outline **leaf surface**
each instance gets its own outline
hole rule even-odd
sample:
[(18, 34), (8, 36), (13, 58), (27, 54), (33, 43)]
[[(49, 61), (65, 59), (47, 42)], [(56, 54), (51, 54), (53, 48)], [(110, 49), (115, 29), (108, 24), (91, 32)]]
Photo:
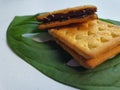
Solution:
[[(64, 84), (72, 86), (78, 88), (82, 90), (120, 90), (120, 55), (118, 55), (115, 57), (107, 61), (101, 65), (96, 68), (91, 70), (87, 70), (81, 67), (74, 68), (67, 65), (67, 63), (72, 57), (65, 51), (53, 41), (39, 42), (33, 39), (33, 36), (36, 35), (40, 37), (45, 37), (49, 35), (47, 31), (48, 30), (41, 31), (43, 30), (38, 30), (38, 26), (40, 23), (36, 21), (36, 16), (38, 15), (33, 15), (31, 16), (16, 16), (12, 22), (11, 23), (7, 31), (7, 40), (8, 44), (13, 51), (20, 57), (25, 61), (30, 64), (41, 72), (48, 76), (49, 77)], [(120, 25), (120, 22), (118, 21), (111, 20), (107, 19), (100, 19), (117, 25)], [(28, 38), (29, 37), (24, 37), (25, 34), (33, 34)]]

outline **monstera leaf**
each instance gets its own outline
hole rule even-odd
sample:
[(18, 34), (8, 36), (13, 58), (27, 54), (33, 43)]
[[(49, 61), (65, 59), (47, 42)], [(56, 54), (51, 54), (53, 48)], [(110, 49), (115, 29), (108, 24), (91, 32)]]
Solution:
[[(38, 30), (38, 26), (40, 23), (36, 21), (36, 16), (38, 15), (34, 15), (30, 16), (16, 16), (12, 22), (11, 23), (7, 31), (7, 41), (10, 48), (20, 57), (25, 61), (30, 64), (38, 70), (46, 75), (51, 78), (64, 84), (72, 86), (78, 88), (82, 90), (120, 90), (120, 55), (118, 55), (115, 57), (107, 61), (94, 69), (90, 70), (85, 69), (81, 67), (71, 67), (66, 64), (72, 57), (65, 51), (60, 47), (54, 41), (48, 40), (41, 42), (38, 40), (41, 38), (50, 37), (47, 30)], [(100, 19), (114, 24), (120, 25), (120, 22), (112, 20), (104, 19)]]

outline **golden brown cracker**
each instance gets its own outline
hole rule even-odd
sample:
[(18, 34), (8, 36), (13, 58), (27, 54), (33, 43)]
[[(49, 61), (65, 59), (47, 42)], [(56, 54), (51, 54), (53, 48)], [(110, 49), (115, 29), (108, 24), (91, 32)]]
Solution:
[(63, 43), (75, 51), (80, 55), (87, 59), (90, 59), (95, 58), (111, 49), (119, 45), (120, 43), (120, 27), (103, 21), (99, 20), (92, 20), (94, 21), (90, 21), (85, 23), (72, 26), (68, 26), (59, 28), (59, 30), (57, 29), (53, 29), (49, 30), (49, 32), (50, 34), (61, 42)]
[(67, 25), (75, 23), (81, 23), (85, 22), (89, 20), (97, 19), (98, 18), (96, 13), (95, 15), (96, 10), (97, 12), (97, 7), (92, 5), (83, 5), (85, 6), (81, 6), (70, 8), (64, 9), (51, 12), (44, 14), (38, 16), (37, 19), (38, 21), (43, 22), (39, 25), (39, 29), (46, 29), (60, 26)]
[(63, 49), (64, 47), (64, 51), (65, 49), (69, 54), (70, 52), (71, 56), (73, 56), (74, 59), (82, 66), (89, 69), (92, 69), (96, 67), (104, 62), (108, 60), (112, 57), (118, 54), (119, 52), (120, 54), (120, 46), (118, 46), (114, 48), (113, 48), (110, 50), (94, 58), (89, 59), (85, 59), (84, 57), (80, 55), (75, 51), (69, 47), (65, 45), (65, 44), (61, 42), (56, 39), (56, 41)]

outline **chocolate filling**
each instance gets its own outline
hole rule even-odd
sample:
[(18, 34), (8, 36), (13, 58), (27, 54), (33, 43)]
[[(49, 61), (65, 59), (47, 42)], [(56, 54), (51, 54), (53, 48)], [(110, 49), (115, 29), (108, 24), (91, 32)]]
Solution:
[(78, 10), (69, 12), (66, 14), (61, 13), (57, 14), (48, 15), (47, 17), (40, 20), (38, 20), (44, 22), (42, 23), (47, 23), (57, 21), (63, 21), (67, 20), (71, 18), (71, 19), (76, 18), (82, 18), (87, 16), (90, 15), (95, 14), (93, 13), (97, 10), (91, 9), (86, 9), (82, 10)]

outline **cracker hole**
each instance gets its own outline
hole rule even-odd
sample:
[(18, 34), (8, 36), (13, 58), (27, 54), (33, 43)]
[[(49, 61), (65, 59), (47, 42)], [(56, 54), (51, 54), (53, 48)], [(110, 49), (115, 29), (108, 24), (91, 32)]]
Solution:
[(75, 40), (80, 40), (81, 38), (81, 36), (77, 35), (75, 36)]
[(97, 38), (96, 41), (101, 42), (100, 38)]
[(115, 27), (111, 24), (108, 24), (107, 27), (110, 28)]
[(100, 22), (98, 19), (97, 21), (98, 25)]
[(95, 34), (93, 32), (89, 30), (88, 32), (88, 36), (91, 35)]
[(103, 37), (101, 37), (100, 40), (102, 43), (108, 42), (109, 40), (107, 38)]
[(88, 48), (90, 49), (94, 49), (98, 47), (99, 46), (95, 45), (88, 44)]
[(120, 35), (116, 33), (111, 33), (111, 36), (114, 38), (119, 37)]
[(69, 33), (69, 31), (66, 31), (65, 34), (68, 35)]
[(82, 42), (82, 46), (85, 48), (88, 48), (88, 44), (84, 42), (83, 44)]
[(98, 30), (99, 31), (101, 31), (106, 30), (102, 27), (99, 27)]
[(100, 46), (101, 44), (99, 40), (98, 42), (95, 38), (94, 40), (92, 40), (88, 42), (88, 46), (90, 49), (94, 49)]

